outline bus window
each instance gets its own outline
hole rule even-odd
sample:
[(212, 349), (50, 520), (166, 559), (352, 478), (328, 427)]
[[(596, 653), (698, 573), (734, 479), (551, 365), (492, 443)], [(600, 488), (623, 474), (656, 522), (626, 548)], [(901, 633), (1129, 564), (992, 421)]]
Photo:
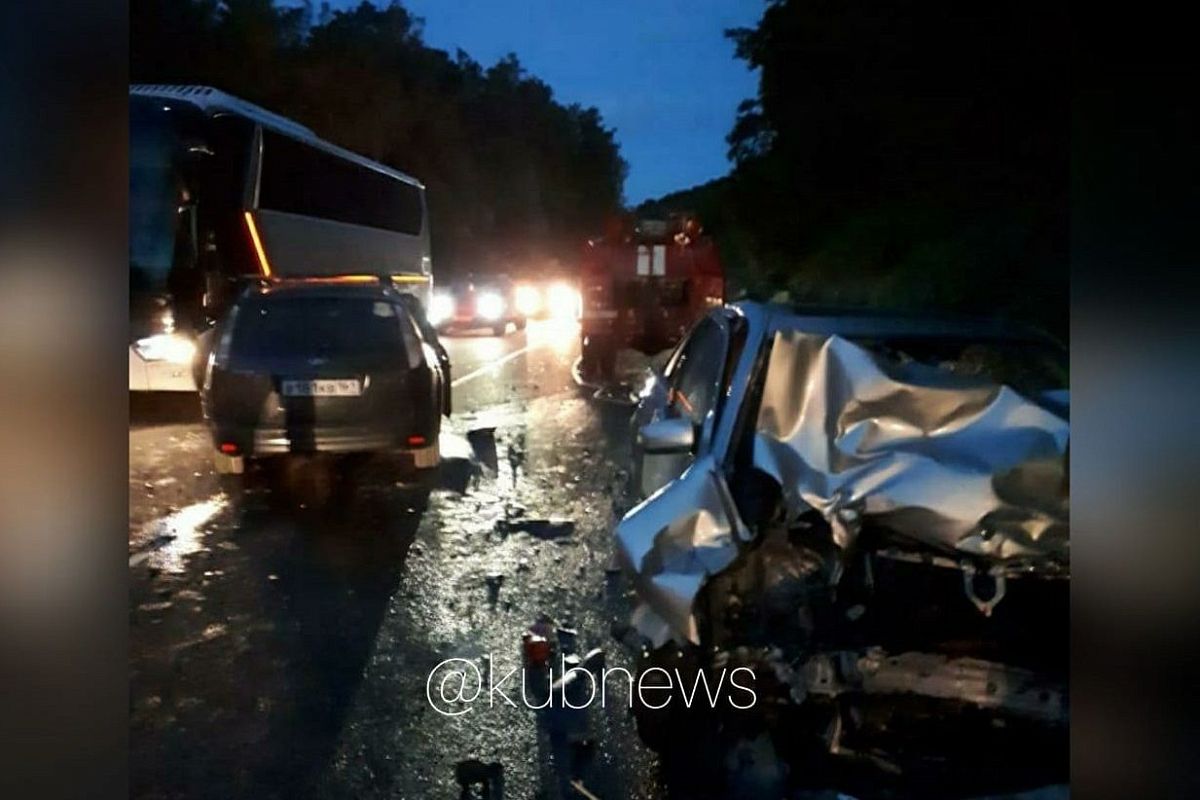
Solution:
[(417, 186), (268, 130), (264, 130), (259, 208), (375, 228), (416, 236), (421, 233), (423, 222), (421, 191)]
[[(204, 271), (213, 275), (232, 277), (258, 274), (259, 267), (245, 228), (244, 211), (255, 125), (244, 118), (233, 115), (220, 115), (209, 120), (205, 133), (205, 139), (211, 151), (197, 166), (196, 179), (202, 199), (200, 206), (201, 227), (206, 238), (210, 232), (215, 249), (202, 254)], [(223, 311), (228, 297), (215, 304)]]
[(130, 283), (132, 289), (159, 290), (165, 288), (173, 265), (179, 220), (178, 211), (184, 192), (181, 177), (175, 167), (174, 158), (177, 140), (171, 121), (165, 114), (139, 114), (131, 107), (129, 223), (130, 263)]

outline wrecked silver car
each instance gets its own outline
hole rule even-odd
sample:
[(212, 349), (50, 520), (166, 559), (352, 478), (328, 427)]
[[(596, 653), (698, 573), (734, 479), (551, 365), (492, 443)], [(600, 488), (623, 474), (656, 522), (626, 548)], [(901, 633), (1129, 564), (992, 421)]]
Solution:
[[(708, 672), (734, 663), (754, 668), (760, 692), (755, 712), (721, 716), (718, 728), (766, 747), (785, 765), (788, 786), (804, 780), (828, 787), (831, 761), (861, 767), (849, 789), (874, 794), (883, 783), (925, 795), (1039, 787), (1066, 781), (1069, 557), (1068, 479), (1069, 405), (1066, 349), (1039, 333), (989, 321), (809, 312), (745, 302), (711, 312), (676, 349), (663, 372), (648, 379), (636, 413), (635, 483), (646, 499), (624, 516), (615, 532), (618, 554), (641, 600), (632, 623), (650, 644), (643, 668), (669, 663)], [(679, 709), (637, 709), (640, 732), (656, 750), (678, 747)]]

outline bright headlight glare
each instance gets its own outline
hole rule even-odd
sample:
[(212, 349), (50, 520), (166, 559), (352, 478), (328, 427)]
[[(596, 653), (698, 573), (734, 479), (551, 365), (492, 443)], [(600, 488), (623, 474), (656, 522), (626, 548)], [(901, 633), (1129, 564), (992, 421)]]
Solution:
[(454, 301), (449, 295), (442, 293), (435, 293), (431, 298), (427, 316), (431, 324), (437, 325), (453, 316), (454, 310)]
[(499, 319), (504, 313), (504, 300), (500, 295), (494, 292), (485, 292), (477, 295), (476, 300), (476, 309), (478, 316), (488, 321)]
[(140, 339), (135, 344), (135, 349), (142, 358), (147, 361), (163, 361), (179, 364), (189, 364), (195, 353), (196, 347), (194, 342), (189, 338), (175, 333), (163, 333)]
[(580, 313), (580, 294), (568, 284), (559, 283), (551, 286), (548, 293), (548, 307), (552, 315), (561, 319), (576, 319)]
[(526, 317), (535, 315), (541, 310), (542, 304), (541, 292), (535, 286), (527, 285), (521, 285), (516, 288), (515, 293), (515, 305), (518, 313)]

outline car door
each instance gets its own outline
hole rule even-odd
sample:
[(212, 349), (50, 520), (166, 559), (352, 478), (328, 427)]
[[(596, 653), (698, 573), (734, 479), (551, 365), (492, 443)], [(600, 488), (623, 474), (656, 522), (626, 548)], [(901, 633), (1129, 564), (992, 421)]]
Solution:
[(707, 316), (696, 324), (672, 355), (663, 374), (654, 376), (644, 392), (635, 416), (634, 459), (634, 488), (642, 497), (647, 496), (679, 476), (695, 459), (709, 450), (716, 424), (720, 398), (724, 395), (730, 340), (730, 321), (723, 310)]

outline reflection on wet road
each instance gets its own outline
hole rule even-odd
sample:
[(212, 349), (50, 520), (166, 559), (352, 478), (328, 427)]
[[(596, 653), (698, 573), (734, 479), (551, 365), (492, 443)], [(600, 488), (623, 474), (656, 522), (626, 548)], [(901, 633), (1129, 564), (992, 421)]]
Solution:
[(206, 524), (228, 504), (224, 496), (215, 496), (203, 501), (190, 505), (163, 518), (151, 521), (141, 536), (145, 543), (129, 560), (130, 567), (135, 566), (147, 560), (152, 568), (173, 573), (180, 573), (184, 571), (185, 558), (203, 548), (203, 533), (201, 529)]
[(562, 744), (531, 710), (499, 704), (451, 718), (434, 712), (426, 700), (426, 678), (436, 663), (454, 657), (507, 669), (520, 664), (522, 633), (542, 615), (573, 634), (580, 652), (604, 646), (610, 666), (630, 666), (630, 655), (611, 639), (611, 625), (627, 618), (627, 587), (609, 570), (609, 531), (625, 477), (621, 458), (628, 444), (627, 409), (593, 402), (575, 387), (568, 368), (577, 351), (577, 330), (537, 324), (503, 338), (471, 335), (447, 339), (456, 381), (453, 418), (443, 430), (443, 464), (435, 476), (413, 483), (388, 462), (308, 464), (301, 481), (287, 471), (260, 479), (234, 503), (223, 494), (209, 468), (207, 443), (198, 420), (186, 416), (131, 425), (130, 641), (132, 790), (135, 797), (459, 797), (459, 777), (479, 765), (499, 764), (504, 798), (579, 797), (572, 780), (601, 798), (662, 796), (651, 756), (640, 746), (624, 704), (589, 710), (586, 741), (564, 758)]

